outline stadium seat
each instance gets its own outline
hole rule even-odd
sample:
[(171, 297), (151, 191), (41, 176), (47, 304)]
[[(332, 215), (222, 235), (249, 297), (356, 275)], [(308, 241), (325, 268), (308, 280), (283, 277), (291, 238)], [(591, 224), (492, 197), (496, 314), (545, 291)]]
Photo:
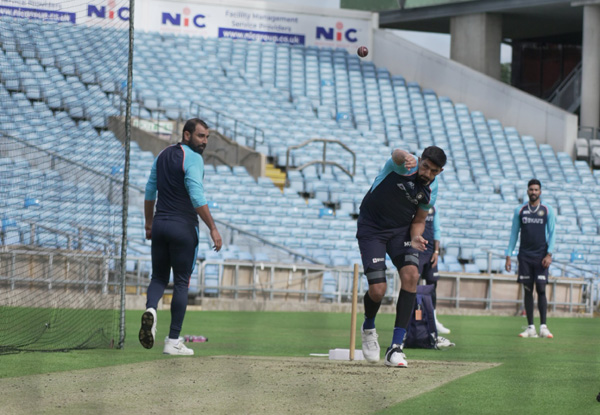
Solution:
[(476, 273), (476, 274), (480, 273), (480, 269), (479, 269), (478, 265), (477, 265), (473, 263), (468, 263), (464, 265), (464, 272), (469, 273)]
[(334, 300), (336, 296), (335, 294), (337, 290), (337, 281), (333, 276), (331, 272), (324, 272), (322, 279), (322, 286), (321, 288), (323, 293), (321, 299), (330, 301)]
[(460, 242), (458, 241), (451, 241), (453, 242), (448, 242), (444, 247), (446, 253), (445, 257), (456, 258), (460, 255)]
[(219, 291), (220, 279), (220, 269), (219, 265), (207, 264), (204, 268), (204, 294), (209, 295), (218, 295)]
[(445, 264), (447, 267), (447, 271), (450, 272), (463, 272), (463, 268), (461, 264), (459, 263), (451, 263), (449, 264)]

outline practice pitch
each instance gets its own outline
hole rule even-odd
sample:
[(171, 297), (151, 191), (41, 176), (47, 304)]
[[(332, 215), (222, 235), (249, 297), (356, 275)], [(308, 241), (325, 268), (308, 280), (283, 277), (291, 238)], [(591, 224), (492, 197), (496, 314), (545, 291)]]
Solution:
[(134, 364), (21, 377), (0, 379), (0, 390), (4, 390), (2, 414), (68, 414), (95, 413), (125, 414), (136, 413), (162, 414), (168, 411), (219, 414), (241, 413), (252, 414), (310, 413), (327, 414), (364, 414), (378, 411), (467, 375), (497, 366), (493, 363), (426, 361), (410, 360), (408, 369), (387, 368), (382, 363), (373, 365), (365, 362), (336, 362), (317, 357), (297, 358), (279, 357), (216, 356), (212, 357), (181, 357)]

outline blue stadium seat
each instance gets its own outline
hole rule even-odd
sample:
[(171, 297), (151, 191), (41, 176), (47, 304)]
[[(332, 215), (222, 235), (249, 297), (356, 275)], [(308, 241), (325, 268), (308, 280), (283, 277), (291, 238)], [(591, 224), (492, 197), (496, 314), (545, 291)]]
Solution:
[(445, 244), (444, 248), (446, 252), (446, 253), (445, 257), (456, 258), (460, 255), (460, 241), (458, 240), (454, 241), (454, 240)]
[(271, 259), (267, 253), (263, 252), (259, 252), (254, 255), (254, 261), (257, 262), (271, 262)]
[(216, 295), (220, 292), (218, 288), (220, 284), (220, 269), (219, 265), (207, 264), (204, 269), (204, 293), (208, 295)]
[(459, 263), (448, 263), (450, 264), (445, 264), (446, 267), (448, 272), (463, 272), (463, 268), (461, 264)]
[(322, 279), (322, 285), (321, 289), (323, 293), (322, 299), (327, 300), (334, 300), (336, 296), (335, 294), (337, 290), (337, 282), (331, 272), (324, 272)]
[(479, 269), (478, 265), (477, 265), (473, 263), (468, 263), (464, 265), (464, 272), (469, 273), (476, 273), (476, 274), (480, 273), (480, 269)]

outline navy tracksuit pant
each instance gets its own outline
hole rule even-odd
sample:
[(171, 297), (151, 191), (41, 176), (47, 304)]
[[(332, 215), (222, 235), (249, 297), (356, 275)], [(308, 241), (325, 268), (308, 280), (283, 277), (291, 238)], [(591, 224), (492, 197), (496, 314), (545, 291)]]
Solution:
[(187, 306), (189, 282), (196, 262), (198, 239), (198, 226), (169, 219), (155, 218), (152, 227), (152, 278), (147, 293), (146, 307), (156, 309), (165, 289), (169, 282), (172, 269), (174, 289), (171, 305), (171, 321), (169, 338), (175, 339), (179, 337)]

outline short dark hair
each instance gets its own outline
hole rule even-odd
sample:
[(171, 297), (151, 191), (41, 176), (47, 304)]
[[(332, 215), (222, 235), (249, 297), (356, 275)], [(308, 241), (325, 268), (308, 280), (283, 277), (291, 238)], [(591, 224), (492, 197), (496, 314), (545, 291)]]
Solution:
[(431, 161), (441, 168), (445, 166), (447, 159), (445, 152), (440, 148), (436, 146), (429, 146), (422, 152), (421, 159), (425, 160), (427, 159)]
[(542, 188), (541, 182), (537, 179), (534, 178), (529, 181), (527, 186), (528, 188), (532, 185), (537, 185), (541, 188), (540, 189)]
[(184, 132), (188, 131), (191, 135), (194, 132), (198, 124), (202, 125), (204, 128), (209, 129), (209, 128), (205, 121), (202, 120), (198, 118), (194, 118), (187, 120), (183, 128), (182, 135), (182, 140), (184, 136)]

